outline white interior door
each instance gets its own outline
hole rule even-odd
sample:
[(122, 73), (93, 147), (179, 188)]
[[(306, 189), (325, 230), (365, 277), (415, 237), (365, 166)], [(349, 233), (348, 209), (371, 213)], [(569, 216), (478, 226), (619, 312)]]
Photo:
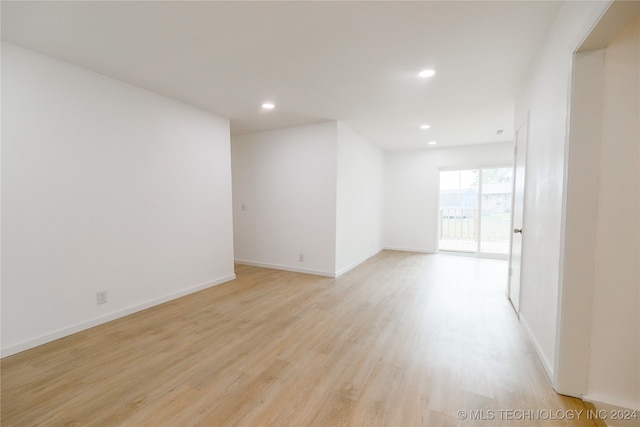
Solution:
[(509, 260), (509, 276), (507, 294), (515, 310), (519, 313), (520, 299), (521, 263), (524, 214), (524, 200), (526, 161), (526, 150), (528, 134), (528, 119), (516, 130), (516, 140), (514, 152), (513, 200), (511, 228), (511, 244)]

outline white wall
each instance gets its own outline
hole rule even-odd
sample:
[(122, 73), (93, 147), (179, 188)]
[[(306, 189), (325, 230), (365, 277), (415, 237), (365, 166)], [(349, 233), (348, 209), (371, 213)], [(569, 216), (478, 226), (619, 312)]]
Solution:
[[(336, 249), (337, 130), (336, 121), (318, 124), (252, 134), (234, 137), (232, 141), (232, 154), (235, 258), (239, 262), (262, 266), (331, 276), (335, 275)], [(299, 254), (304, 254), (304, 261), (299, 260)]]
[(570, 89), (571, 59), (574, 52), (606, 8), (606, 2), (566, 2), (530, 71), (530, 76), (525, 83), (516, 103), (516, 123), (520, 123), (529, 115), (529, 128), (525, 198), (526, 207), (523, 240), (520, 318), (530, 336), (548, 374), (553, 378), (556, 353), (556, 346), (562, 228), (566, 139), (568, 124), (568, 97)]
[(513, 143), (503, 143), (479, 146), (390, 152), (385, 153), (384, 240), (384, 247), (390, 249), (418, 251), (431, 253), (437, 251), (438, 233), (439, 169), (444, 168), (465, 168), (513, 165)]
[(587, 395), (589, 399), (640, 410), (640, 240), (640, 212), (638, 208), (640, 195), (639, 155), (640, 141), (640, 111), (639, 104), (640, 82), (640, 14), (606, 47), (604, 55), (604, 80), (602, 110), (602, 129), (600, 151), (593, 298), (588, 386)]
[(363, 261), (379, 252), (382, 248), (382, 201), (384, 177), (384, 152), (354, 132), (342, 123), (338, 123), (337, 184), (336, 274), (339, 275), (359, 264)]
[(586, 392), (588, 374), (595, 251), (596, 241), (599, 165), (602, 113), (604, 49), (577, 53), (574, 60), (573, 91), (571, 102), (570, 135), (567, 169), (564, 232), (564, 244), (560, 251), (564, 260), (561, 268), (562, 280), (561, 309), (559, 313), (559, 336), (560, 344), (556, 356), (555, 388), (565, 394), (578, 397)]
[[(640, 4), (617, 2), (610, 6), (575, 56), (572, 89), (568, 168), (566, 175), (566, 205), (561, 310), (555, 385), (558, 392), (582, 397), (608, 413), (619, 408), (640, 409), (640, 319), (637, 312), (640, 302), (640, 212), (638, 208), (640, 188), (639, 166), (640, 120)], [(638, 420), (627, 423), (609, 419), (609, 426), (640, 425)]]
[[(229, 124), (228, 120), (77, 67), (4, 43), (2, 47), (2, 295), (2, 355), (11, 354), (234, 277), (233, 263)], [(96, 305), (96, 291), (108, 290), (108, 304)]]

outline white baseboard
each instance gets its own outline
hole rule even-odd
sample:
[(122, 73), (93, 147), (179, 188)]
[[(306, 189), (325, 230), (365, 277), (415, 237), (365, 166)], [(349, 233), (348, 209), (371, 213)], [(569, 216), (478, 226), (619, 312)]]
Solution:
[(353, 269), (369, 259), (377, 255), (384, 250), (381, 248), (379, 248), (371, 254), (365, 257), (361, 258), (361, 259), (346, 266), (336, 271), (335, 276), (336, 277), (340, 276)]
[(533, 345), (537, 355), (543, 366), (548, 376), (553, 384), (554, 373), (553, 365), (549, 361), (546, 356), (543, 352), (540, 345), (527, 322), (525, 317), (520, 312), (519, 318), (522, 325), (525, 331)]
[(436, 251), (423, 249), (421, 248), (416, 248), (398, 247), (386, 246), (382, 249), (385, 250), (396, 251), (409, 252), (414, 252), (419, 253), (434, 254), (438, 252)]
[(295, 266), (252, 261), (241, 259), (235, 259), (236, 263), (240, 264), (272, 269), (296, 272), (321, 276), (335, 278), (351, 270), (384, 250), (383, 248), (379, 248), (373, 253), (334, 272), (330, 271), (297, 267)]
[(593, 395), (583, 395), (582, 400), (590, 403), (595, 407), (597, 417), (606, 423), (608, 427), (640, 427), (640, 402), (622, 401), (616, 398), (611, 398), (607, 396)]
[(280, 270), (289, 271), (307, 274), (317, 275), (327, 277), (336, 277), (336, 273), (329, 271), (296, 267), (294, 266), (260, 262), (246, 260), (240, 259), (235, 259), (234, 262), (240, 264), (258, 267)]
[(227, 282), (236, 278), (235, 273), (215, 280), (204, 283), (167, 295), (157, 298), (119, 310), (82, 322), (33, 338), (1, 348), (0, 351), (0, 357), (6, 357), (73, 334), (108, 322), (134, 313), (187, 295), (211, 287)]
[[(623, 409), (636, 410), (640, 412), (640, 402), (635, 402), (622, 400), (618, 398), (608, 396), (592, 394), (582, 395), (582, 400), (592, 403), (594, 406), (598, 407), (598, 405), (605, 407), (605, 406), (609, 406), (613, 409)], [(640, 413), (638, 417), (640, 420)]]

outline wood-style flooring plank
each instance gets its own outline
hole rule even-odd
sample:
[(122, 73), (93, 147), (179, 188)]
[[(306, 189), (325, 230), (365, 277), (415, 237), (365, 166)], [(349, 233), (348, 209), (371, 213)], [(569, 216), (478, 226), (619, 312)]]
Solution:
[[(482, 426), (596, 426), (584, 415), (578, 420), (544, 420), (534, 411), (585, 411), (582, 401), (556, 395), (504, 292), (507, 266), (505, 261), (451, 256), (385, 251), (337, 279), (239, 265), (235, 266), (238, 279), (108, 323), (1, 360), (1, 425), (8, 426), (423, 426), (445, 427)], [(503, 410), (529, 411), (526, 419), (510, 419)]]

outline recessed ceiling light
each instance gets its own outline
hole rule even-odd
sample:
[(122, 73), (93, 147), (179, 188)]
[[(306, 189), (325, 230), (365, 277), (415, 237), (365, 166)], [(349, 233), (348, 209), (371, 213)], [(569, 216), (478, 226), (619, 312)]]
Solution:
[(424, 124), (420, 126), (420, 129), (429, 129), (431, 126), (428, 124)]
[(430, 141), (429, 140), (428, 145), (435, 145), (438, 143), (435, 141)]
[(272, 103), (266, 102), (268, 103), (263, 103), (262, 106), (263, 109), (274, 109), (275, 107), (276, 106)]
[(435, 71), (431, 69), (427, 69), (422, 71), (417, 75), (422, 78), (430, 77), (434, 75), (435, 75)]

